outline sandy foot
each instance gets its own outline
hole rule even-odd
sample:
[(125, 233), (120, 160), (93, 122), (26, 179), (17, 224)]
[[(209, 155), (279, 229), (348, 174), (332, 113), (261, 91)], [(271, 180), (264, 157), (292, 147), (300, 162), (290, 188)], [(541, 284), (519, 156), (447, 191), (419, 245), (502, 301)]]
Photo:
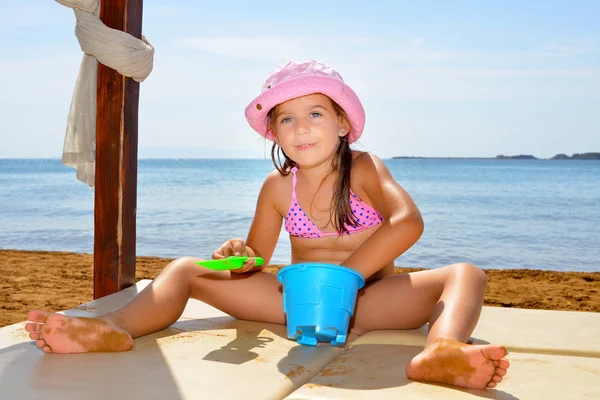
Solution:
[(101, 319), (78, 317), (70, 317), (60, 314), (37, 310), (33, 310), (28, 313), (27, 318), (29, 322), (24, 326), (31, 339), (36, 340), (36, 345), (47, 353), (61, 353), (110, 352), (125, 351), (131, 349), (133, 345), (133, 340), (127, 332)]
[(492, 388), (502, 381), (507, 372), (509, 364), (505, 357), (507, 353), (505, 347), (494, 345), (470, 345), (449, 339), (439, 338), (426, 347), (423, 351), (410, 361), (406, 368), (407, 377), (416, 381), (447, 384), (474, 389)]

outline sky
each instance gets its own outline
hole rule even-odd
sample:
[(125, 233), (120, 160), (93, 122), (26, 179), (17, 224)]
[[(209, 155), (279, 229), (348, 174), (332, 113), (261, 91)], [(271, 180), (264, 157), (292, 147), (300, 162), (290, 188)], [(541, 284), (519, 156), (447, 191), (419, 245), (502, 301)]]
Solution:
[[(448, 157), (493, 157), (497, 155), (532, 154), (542, 159), (561, 153), (600, 152), (600, 2), (594, 0), (462, 1), (329, 1), (325, 2), (146, 0), (144, 4), (143, 33), (155, 47), (154, 70), (140, 87), (139, 122), (139, 157), (165, 157), (270, 158), (270, 144), (251, 129), (244, 118), (244, 108), (258, 93), (267, 74), (286, 60), (316, 59), (334, 67), (360, 96), (367, 114), (365, 132), (354, 148), (372, 152), (383, 158), (397, 156)], [(0, 1), (0, 158), (61, 158), (68, 112), (82, 55), (74, 33), (74, 12), (53, 0)]]

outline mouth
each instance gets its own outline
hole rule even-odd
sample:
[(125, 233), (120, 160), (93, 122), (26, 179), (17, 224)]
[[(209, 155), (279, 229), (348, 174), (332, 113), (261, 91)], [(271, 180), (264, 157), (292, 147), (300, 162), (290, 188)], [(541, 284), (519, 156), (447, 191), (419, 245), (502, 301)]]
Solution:
[(317, 144), (313, 143), (305, 143), (307, 144), (303, 144), (296, 146), (298, 150), (303, 151), (303, 150), (307, 150), (315, 146)]

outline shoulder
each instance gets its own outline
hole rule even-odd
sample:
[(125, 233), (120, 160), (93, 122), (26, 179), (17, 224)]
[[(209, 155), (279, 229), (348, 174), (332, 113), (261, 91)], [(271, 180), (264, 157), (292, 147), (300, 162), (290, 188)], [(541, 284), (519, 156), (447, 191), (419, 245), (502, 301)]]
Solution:
[(285, 186), (289, 184), (291, 178), (291, 174), (287, 175), (283, 175), (276, 169), (275, 169), (269, 173), (265, 179), (263, 183), (262, 190), (267, 191), (273, 191), (277, 192)]
[(353, 151), (353, 160), (352, 171), (353, 177), (357, 178), (360, 180), (369, 178), (371, 180), (375, 175), (379, 176), (389, 174), (389, 170), (383, 161), (376, 155), (366, 152)]
[(353, 163), (351, 171), (352, 186), (358, 196), (362, 195), (368, 198), (382, 194), (385, 189), (398, 184), (394, 179), (387, 166), (378, 156), (367, 152), (353, 152)]
[(291, 174), (287, 175), (282, 175), (279, 171), (275, 169), (267, 175), (262, 185), (258, 200), (259, 205), (264, 205), (269, 204), (277, 210), (282, 216), (284, 212), (287, 212), (287, 208), (291, 199)]

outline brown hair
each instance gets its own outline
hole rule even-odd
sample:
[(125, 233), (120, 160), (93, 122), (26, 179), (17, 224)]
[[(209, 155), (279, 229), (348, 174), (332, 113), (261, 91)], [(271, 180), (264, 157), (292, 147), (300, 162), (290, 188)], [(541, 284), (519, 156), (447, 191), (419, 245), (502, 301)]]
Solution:
[[(330, 220), (333, 224), (338, 234), (348, 233), (346, 225), (356, 226), (358, 223), (350, 205), (350, 191), (351, 171), (353, 160), (352, 152), (348, 140), (348, 135), (344, 135), (340, 140), (334, 159), (332, 160), (331, 173), (337, 173), (337, 178), (334, 186), (331, 207)], [(271, 150), (271, 157), (274, 165), (281, 175), (286, 176), (292, 171), (290, 170), (298, 164), (286, 155), (283, 149), (274, 141)], [(338, 116), (347, 122), (351, 129), (350, 121), (342, 107), (334, 101), (330, 99), (334, 110)], [(267, 115), (267, 126), (273, 131), (272, 126), (275, 109), (274, 106)]]

